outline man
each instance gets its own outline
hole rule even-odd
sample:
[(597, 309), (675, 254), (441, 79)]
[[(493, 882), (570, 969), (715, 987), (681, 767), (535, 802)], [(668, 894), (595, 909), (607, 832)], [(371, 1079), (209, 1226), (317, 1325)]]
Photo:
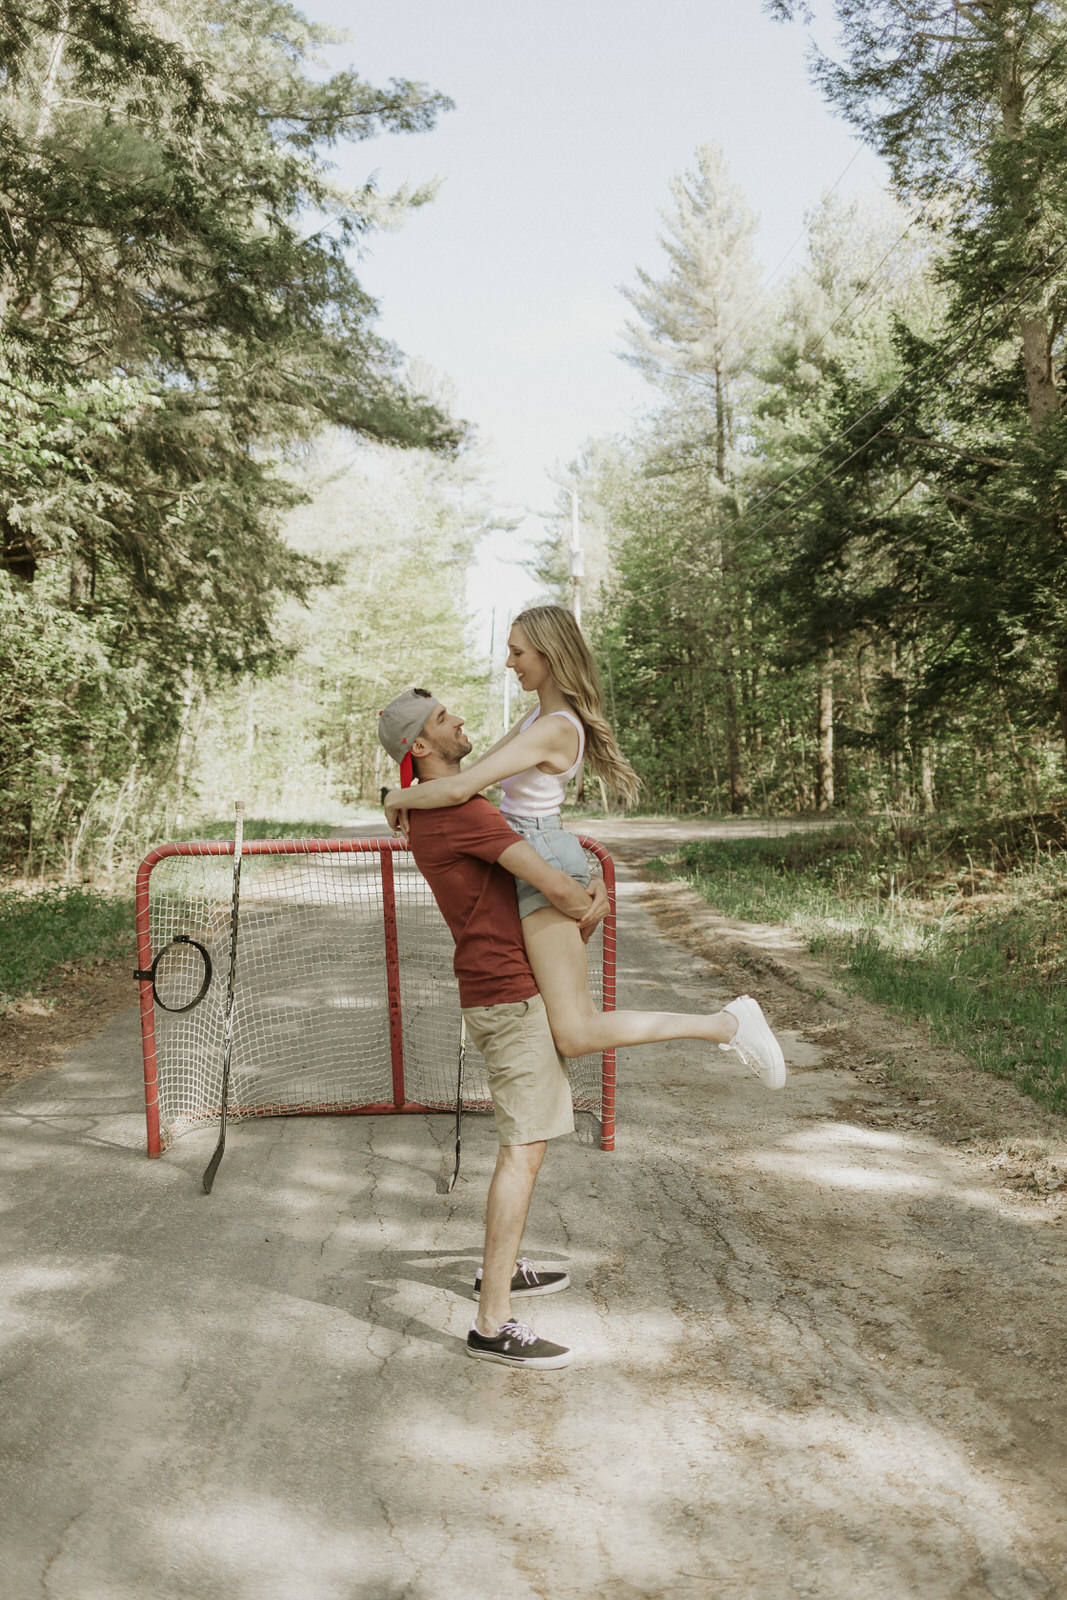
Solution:
[[(608, 910), (607, 893), (599, 879), (587, 890), (541, 858), (489, 802), (479, 795), (459, 806), (411, 813), (410, 842), (415, 861), (426, 878), (456, 942), (454, 967), (469, 1035), (486, 1060), (500, 1147), (488, 1195), (483, 1265), (475, 1289), (480, 1303), (465, 1346), (470, 1356), (519, 1367), (558, 1368), (570, 1363), (571, 1350), (543, 1339), (511, 1316), (511, 1295), (552, 1293), (569, 1285), (566, 1273), (540, 1273), (518, 1256), (532, 1191), (550, 1139), (574, 1130), (573, 1104), (565, 1065), (555, 1046), (523, 943), (513, 878), (521, 876), (585, 929), (595, 926)], [(379, 715), (379, 741), (401, 766), (402, 783), (451, 775), (471, 749), (460, 717), (452, 714), (426, 690), (412, 689), (394, 699)]]

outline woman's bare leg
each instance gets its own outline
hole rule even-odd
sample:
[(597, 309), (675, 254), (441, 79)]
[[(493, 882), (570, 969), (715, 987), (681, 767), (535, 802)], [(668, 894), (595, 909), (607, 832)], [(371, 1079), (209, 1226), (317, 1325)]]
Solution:
[(562, 1055), (572, 1058), (616, 1048), (690, 1037), (716, 1043), (729, 1043), (737, 1029), (736, 1017), (724, 1010), (713, 1014), (634, 1011), (601, 1012), (596, 1008), (589, 990), (585, 948), (576, 923), (554, 908), (541, 908), (521, 920), (526, 951), (545, 1005), (553, 1037)]

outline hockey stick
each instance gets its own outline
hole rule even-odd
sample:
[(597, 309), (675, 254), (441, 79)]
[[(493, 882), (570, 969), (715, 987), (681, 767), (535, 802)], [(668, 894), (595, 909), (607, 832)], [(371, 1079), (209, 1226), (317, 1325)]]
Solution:
[(206, 1194), (210, 1194), (213, 1182), (225, 1148), (227, 1108), (232, 1046), (232, 1022), (236, 964), (241, 864), (243, 837), (243, 803), (235, 803), (235, 828), (233, 885), (228, 979), (224, 1019), (220, 1133), (217, 1145), (203, 1176), (203, 1189)]
[(463, 1080), (466, 1044), (466, 1019), (461, 1016), (461, 1023), (457, 1081), (455, 1161), (454, 1170), (446, 1192), (452, 1191), (458, 1178), (460, 1167), (462, 1100)]

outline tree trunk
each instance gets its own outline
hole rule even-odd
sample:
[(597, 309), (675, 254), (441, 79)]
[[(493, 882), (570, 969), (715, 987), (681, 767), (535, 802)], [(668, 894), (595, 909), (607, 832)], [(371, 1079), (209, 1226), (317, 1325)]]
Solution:
[(925, 814), (932, 814), (936, 808), (933, 754), (932, 747), (928, 744), (924, 744), (921, 749), (921, 782), (922, 808)]
[(32, 545), (23, 532), (10, 522), (5, 512), (0, 509), (0, 568), (28, 583), (33, 582), (37, 569), (36, 557)]
[(1067, 746), (1067, 646), (1060, 652), (1057, 663), (1057, 700), (1060, 730)]
[[(1053, 376), (1052, 335), (1049, 317), (1036, 314), (1033, 307), (1021, 309), (1019, 321), (1029, 419), (1034, 435), (1039, 434), (1049, 419), (1060, 407), (1061, 397)], [(1013, 31), (1009, 36), (1014, 46), (1006, 55), (1001, 73), (1000, 106), (1002, 130), (1008, 138), (1017, 141), (1026, 140), (1027, 86), (1019, 58), (1019, 34)], [(1011, 210), (1021, 226), (1027, 226), (1027, 213), (1032, 202), (1030, 198), (1016, 191), (1011, 200)], [(1029, 247), (1030, 263), (1036, 274), (1042, 263), (1042, 252), (1036, 241), (1031, 240)]]
[(75, 610), (86, 605), (90, 605), (95, 597), (95, 561), (87, 557), (79, 551), (75, 551), (71, 558), (69, 585), (69, 596), (71, 608)]
[(38, 146), (51, 130), (52, 119), (58, 92), (58, 82), (70, 26), (70, 0), (61, 0), (56, 21), (57, 27), (51, 43), (48, 60), (40, 91), (38, 120), (35, 138), (35, 142)]
[(834, 750), (833, 727), (834, 700), (833, 685), (833, 654), (829, 651), (823, 664), (819, 682), (818, 711), (816, 806), (819, 811), (830, 811), (834, 805)]
[[(40, 146), (51, 130), (54, 112), (59, 96), (59, 81), (70, 25), (70, 0), (60, 0), (55, 20), (56, 30), (51, 40), (44, 74), (37, 92), (38, 118), (33, 140), (35, 148), (30, 158), (30, 168), (40, 167)], [(0, 276), (0, 321), (5, 316), (9, 305), (18, 296), (17, 267), (18, 248), (21, 244), (24, 232), (24, 221), (16, 215), (4, 219), (11, 249), (11, 272)]]
[(1052, 342), (1048, 320), (1024, 316), (1020, 319), (1029, 420), (1034, 433), (1038, 434), (1060, 407), (1061, 397), (1053, 376)]
[(728, 663), (724, 671), (725, 728), (729, 774), (730, 810), (732, 814), (738, 814), (744, 810), (745, 798), (742, 767), (736, 691), (732, 672)]
[(189, 727), (193, 702), (194, 684), (191, 658), (187, 658), (182, 691), (182, 718), (177, 742), (176, 761), (176, 786), (175, 821), (177, 828), (184, 826), (184, 806), (187, 771), (187, 759), (189, 747)]
[(715, 374), (716, 444), (716, 472), (720, 483), (725, 484), (726, 478), (727, 399), (725, 381), (721, 361), (716, 361)]

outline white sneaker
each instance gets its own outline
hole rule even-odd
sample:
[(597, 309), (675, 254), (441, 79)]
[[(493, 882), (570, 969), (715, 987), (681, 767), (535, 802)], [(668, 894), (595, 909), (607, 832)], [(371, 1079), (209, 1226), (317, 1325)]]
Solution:
[(737, 1031), (728, 1043), (720, 1044), (720, 1049), (736, 1052), (768, 1089), (779, 1089), (785, 1086), (787, 1074), (783, 1053), (757, 1001), (744, 994), (726, 1005), (723, 1009), (736, 1017)]

